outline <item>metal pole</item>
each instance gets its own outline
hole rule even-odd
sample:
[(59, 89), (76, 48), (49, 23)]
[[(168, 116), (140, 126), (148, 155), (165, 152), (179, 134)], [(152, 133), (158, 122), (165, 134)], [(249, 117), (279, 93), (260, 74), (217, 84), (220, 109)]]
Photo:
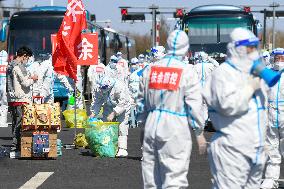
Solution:
[(264, 22), (263, 33), (263, 48), (266, 48), (266, 29), (267, 25), (266, 27), (267, 17), (267, 9), (264, 9), (264, 19), (263, 24)]
[(53, 6), (54, 6), (54, 0), (50, 0), (50, 5)]
[(275, 2), (273, 2), (273, 17), (272, 32), (272, 47), (274, 50), (275, 46), (275, 18), (276, 14), (275, 9)]
[(153, 47), (156, 46), (156, 12), (158, 8), (158, 7), (153, 4), (150, 8), (151, 10), (152, 8), (152, 45)]
[(74, 139), (76, 137), (77, 133), (77, 114), (76, 116), (77, 112), (77, 99), (76, 101), (77, 97), (77, 91), (76, 82), (74, 79), (75, 89), (75, 101), (74, 114), (75, 112), (74, 119), (74, 123), (75, 121), (74, 126)]

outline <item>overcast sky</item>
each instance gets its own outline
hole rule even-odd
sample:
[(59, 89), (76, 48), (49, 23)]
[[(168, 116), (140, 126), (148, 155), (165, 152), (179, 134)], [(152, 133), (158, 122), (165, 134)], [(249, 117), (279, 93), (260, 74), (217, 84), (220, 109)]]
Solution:
[[(111, 20), (111, 27), (119, 31), (135, 31), (141, 33), (149, 32), (151, 28), (151, 22), (130, 24), (128, 23), (121, 23), (121, 18), (119, 6), (131, 6), (148, 7), (153, 4), (157, 5), (161, 7), (188, 7), (189, 9), (193, 8), (197, 6), (209, 4), (228, 4), (228, 0), (83, 0), (86, 9), (90, 11), (91, 13), (95, 13), (97, 20)], [(267, 5), (272, 4), (273, 0), (231, 0), (229, 4), (238, 5)], [(50, 5), (50, 0), (21, 0), (24, 7), (31, 7), (36, 5), (41, 6), (46, 5)], [(278, 30), (284, 30), (284, 19), (278, 19), (276, 25)], [(66, 6), (68, 0), (54, 0), (54, 5), (59, 6)], [(6, 0), (4, 5), (13, 7), (15, 0)], [(256, 17), (262, 22), (263, 19), (263, 15), (257, 13)], [(263, 7), (252, 7), (252, 10), (258, 10), (263, 9)], [(274, 0), (280, 3), (283, 2), (282, 5), (284, 5), (284, 0)], [(165, 17), (172, 17), (172, 15), (165, 15)], [(284, 10), (284, 6), (278, 8)], [(151, 19), (150, 15), (145, 19)], [(168, 21), (172, 24), (175, 23), (172, 21)], [(268, 22), (271, 24), (271, 21)]]

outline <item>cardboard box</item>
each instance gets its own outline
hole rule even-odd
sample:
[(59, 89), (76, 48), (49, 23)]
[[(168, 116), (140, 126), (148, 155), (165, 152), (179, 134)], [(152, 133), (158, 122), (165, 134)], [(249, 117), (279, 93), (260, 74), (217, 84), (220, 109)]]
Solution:
[[(33, 158), (33, 132), (35, 131), (25, 131), (27, 132), (22, 132), (21, 137), (21, 157), (24, 158)], [(55, 131), (49, 131), (49, 151), (46, 158), (56, 158), (57, 156), (57, 132)]]
[(22, 127), (22, 131), (37, 130), (60, 130), (61, 128), (61, 121), (60, 104), (58, 103), (55, 103), (51, 104), (25, 104), (22, 106), (23, 114)]

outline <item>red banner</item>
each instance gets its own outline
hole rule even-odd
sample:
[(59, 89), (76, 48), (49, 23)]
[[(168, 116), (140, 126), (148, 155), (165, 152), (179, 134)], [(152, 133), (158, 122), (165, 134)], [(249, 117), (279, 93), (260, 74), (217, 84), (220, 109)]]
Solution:
[(155, 66), (151, 67), (150, 77), (149, 86), (150, 89), (165, 90), (171, 90), (175, 91), (178, 89), (181, 76), (183, 70), (178, 68), (166, 67), (160, 67)]
[(97, 65), (98, 63), (98, 34), (96, 33), (91, 33), (89, 34), (82, 34), (81, 37), (81, 44), (80, 42), (77, 46), (77, 54), (78, 60), (77, 65)]
[(60, 28), (57, 34), (57, 45), (53, 55), (53, 62), (54, 70), (58, 73), (66, 75), (75, 80), (77, 80), (77, 60), (78, 62), (77, 53), (77, 46), (81, 41), (81, 31), (87, 28), (86, 17), (86, 12), (82, 2), (82, 0), (68, 0), (67, 10), (66, 12)]

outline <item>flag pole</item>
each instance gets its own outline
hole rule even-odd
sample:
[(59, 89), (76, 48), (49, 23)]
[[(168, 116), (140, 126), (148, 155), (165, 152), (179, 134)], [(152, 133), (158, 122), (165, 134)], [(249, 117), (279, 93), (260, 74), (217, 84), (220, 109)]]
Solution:
[(77, 97), (77, 93), (76, 80), (74, 80), (75, 90), (75, 106), (74, 110), (75, 114), (74, 119), (75, 122), (74, 127), (75, 128), (74, 131), (74, 140), (77, 134), (77, 99), (76, 101)]

